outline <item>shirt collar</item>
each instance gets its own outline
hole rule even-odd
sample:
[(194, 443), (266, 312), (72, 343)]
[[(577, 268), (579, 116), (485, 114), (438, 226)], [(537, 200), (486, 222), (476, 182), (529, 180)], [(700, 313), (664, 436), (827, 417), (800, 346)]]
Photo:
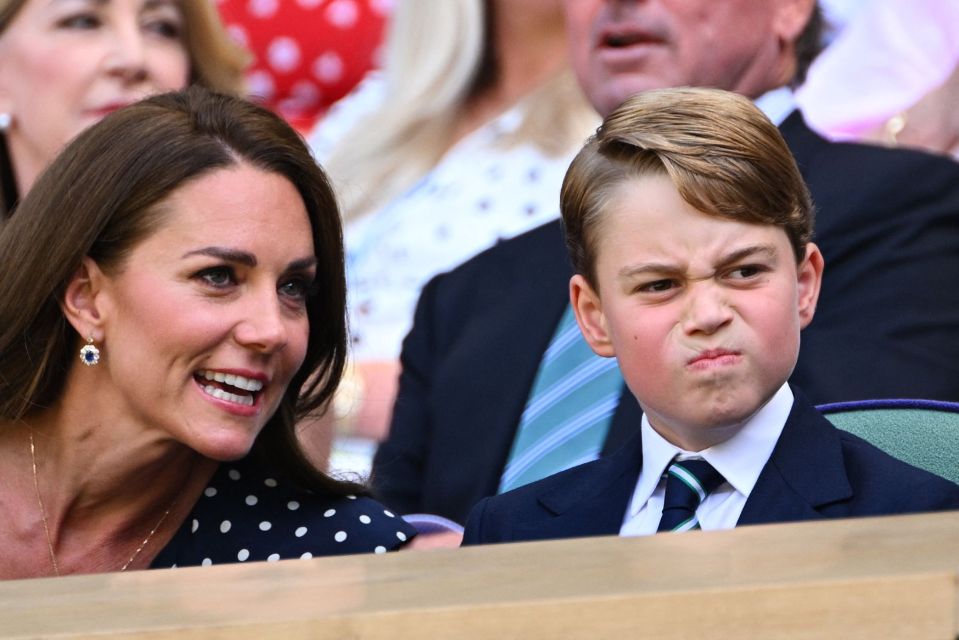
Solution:
[(788, 115), (797, 108), (794, 96), (792, 91), (787, 85), (768, 92), (757, 98), (754, 102), (777, 127), (781, 125)]
[(702, 458), (712, 465), (736, 491), (748, 497), (756, 483), (778, 440), (790, 412), (794, 399), (789, 385), (785, 382), (769, 401), (753, 415), (733, 437), (726, 441), (697, 453), (686, 451), (668, 442), (651, 427), (646, 414), (642, 415), (641, 432), (643, 461), (640, 476), (630, 504), (630, 516), (635, 516), (646, 503), (657, 487), (664, 472), (673, 458)]

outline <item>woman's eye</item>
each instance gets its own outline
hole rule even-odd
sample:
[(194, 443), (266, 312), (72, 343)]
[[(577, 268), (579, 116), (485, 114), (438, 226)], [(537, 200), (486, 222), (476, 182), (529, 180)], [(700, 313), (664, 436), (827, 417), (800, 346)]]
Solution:
[(182, 26), (179, 22), (172, 20), (154, 20), (149, 22), (145, 26), (145, 30), (156, 34), (166, 39), (175, 40), (180, 40), (182, 35)]
[(217, 288), (224, 288), (230, 286), (235, 283), (235, 279), (232, 268), (227, 267), (215, 267), (201, 270), (196, 276), (211, 286)]
[(280, 284), (279, 290), (286, 297), (300, 300), (304, 299), (309, 295), (310, 285), (306, 279), (300, 278), (292, 278)]
[(95, 29), (101, 25), (101, 20), (94, 14), (86, 13), (69, 16), (60, 20), (57, 24), (58, 27), (70, 29), (77, 29), (84, 30)]

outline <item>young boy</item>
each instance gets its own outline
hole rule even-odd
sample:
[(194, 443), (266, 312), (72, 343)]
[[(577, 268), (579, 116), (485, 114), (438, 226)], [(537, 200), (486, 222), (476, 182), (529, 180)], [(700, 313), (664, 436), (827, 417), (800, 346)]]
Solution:
[(746, 98), (719, 90), (686, 88), (648, 91), (629, 99), (608, 117), (572, 163), (562, 186), (561, 208), (568, 247), (576, 275), (570, 281), (570, 299), (582, 333), (597, 355), (617, 358), (625, 381), (644, 411), (640, 435), (615, 454), (478, 503), (466, 524), (465, 544), (601, 535), (639, 535), (696, 528), (720, 529), (749, 524), (915, 512), (959, 508), (959, 486), (890, 457), (859, 438), (834, 428), (787, 380), (797, 360), (801, 330), (813, 320), (824, 266), (822, 255), (812, 242), (813, 208), (806, 188), (779, 130)]

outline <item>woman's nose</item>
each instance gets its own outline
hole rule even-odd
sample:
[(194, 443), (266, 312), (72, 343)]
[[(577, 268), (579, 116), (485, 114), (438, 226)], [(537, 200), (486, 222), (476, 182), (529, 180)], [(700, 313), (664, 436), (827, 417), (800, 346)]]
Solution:
[(244, 307), (244, 318), (237, 324), (234, 332), (236, 341), (242, 346), (263, 353), (274, 353), (282, 350), (288, 344), (290, 329), (290, 319), (285, 316), (279, 302), (274, 295), (272, 300), (266, 302), (252, 301)]
[(106, 59), (106, 68), (109, 73), (122, 77), (125, 81), (135, 83), (144, 81), (149, 76), (147, 61), (145, 36), (138, 25), (119, 25), (109, 35), (111, 42), (111, 46)]

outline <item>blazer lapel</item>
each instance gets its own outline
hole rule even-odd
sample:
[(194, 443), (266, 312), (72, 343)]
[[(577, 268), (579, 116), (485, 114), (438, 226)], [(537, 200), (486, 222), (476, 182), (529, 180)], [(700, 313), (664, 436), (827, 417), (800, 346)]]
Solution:
[(541, 539), (618, 535), (642, 465), (642, 439), (638, 436), (621, 448), (616, 454), (592, 463), (588, 476), (574, 475), (570, 481), (557, 486), (553, 485), (538, 496), (538, 502), (552, 517), (541, 519), (534, 524), (517, 524), (516, 532), (526, 532), (531, 537)]
[(629, 389), (624, 385), (620, 400), (613, 415), (609, 431), (603, 445), (601, 456), (607, 456), (617, 451), (635, 436), (640, 433), (642, 410)]
[(795, 397), (793, 406), (782, 433), (769, 460), (763, 469), (738, 521), (739, 525), (810, 520), (824, 517), (819, 511), (823, 506), (852, 498), (852, 490), (845, 469), (839, 435), (829, 422), (818, 413), (797, 388), (791, 387)]

